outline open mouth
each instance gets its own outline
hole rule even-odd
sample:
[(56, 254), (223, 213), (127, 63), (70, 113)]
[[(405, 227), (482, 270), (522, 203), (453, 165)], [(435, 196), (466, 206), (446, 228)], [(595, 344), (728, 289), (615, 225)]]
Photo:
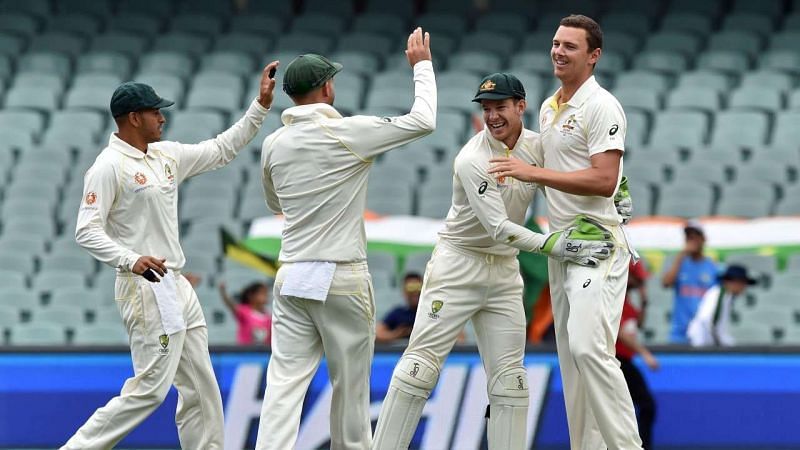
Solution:
[(493, 132), (498, 132), (502, 130), (506, 127), (507, 123), (505, 122), (501, 122), (503, 123), (491, 124), (487, 124), (489, 129)]

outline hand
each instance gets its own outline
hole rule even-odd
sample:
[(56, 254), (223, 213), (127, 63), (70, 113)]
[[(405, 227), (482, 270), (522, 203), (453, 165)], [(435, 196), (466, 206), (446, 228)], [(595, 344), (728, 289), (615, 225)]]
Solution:
[[(165, 264), (166, 258), (159, 258), (151, 256), (141, 256), (136, 262), (132, 268), (132, 272), (139, 275), (143, 275), (146, 270), (151, 269), (162, 278), (166, 274), (167, 270)], [(149, 279), (152, 282), (161, 282), (157, 277), (155, 280)]]
[(656, 371), (660, 368), (660, 364), (656, 358), (648, 351), (641, 354), (641, 355), (645, 363), (651, 370)]
[(628, 186), (628, 181), (627, 177), (623, 176), (618, 190), (614, 198), (614, 202), (617, 212), (621, 216), (623, 225), (627, 225), (630, 221), (632, 216), (633, 205)]
[(259, 96), (257, 100), (263, 107), (270, 108), (274, 95), (273, 91), (276, 83), (274, 79), (269, 76), (271, 71), (279, 66), (279, 61), (273, 61), (263, 68), (262, 75), (260, 82)]
[(497, 157), (490, 159), (491, 166), (488, 172), (499, 179), (503, 179), (508, 176), (510, 176), (524, 182), (536, 182), (536, 175), (539, 168), (516, 158), (504, 157)]
[(226, 283), (224, 282), (220, 282), (218, 286), (219, 291), (223, 298), (227, 295), (226, 287)]
[(570, 262), (589, 267), (596, 267), (600, 261), (609, 258), (614, 247), (612, 234), (600, 224), (581, 215), (571, 227), (566, 230), (549, 233), (539, 251), (552, 258), (562, 261)]
[(419, 62), (425, 60), (432, 60), (432, 57), (430, 49), (430, 36), (428, 32), (423, 33), (422, 28), (418, 26), (409, 36), (407, 46), (405, 53), (408, 61), (412, 68)]

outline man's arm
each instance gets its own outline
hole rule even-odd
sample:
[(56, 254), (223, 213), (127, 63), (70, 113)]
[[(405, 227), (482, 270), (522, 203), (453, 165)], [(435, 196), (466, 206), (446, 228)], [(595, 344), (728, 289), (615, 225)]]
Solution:
[(545, 235), (537, 233), (511, 221), (508, 217), (503, 200), (495, 180), (487, 174), (486, 166), (469, 158), (457, 158), (454, 167), (455, 173), (462, 185), (467, 197), (470, 206), (483, 227), (494, 241), (529, 252), (538, 252), (544, 244), (546, 239)]
[(659, 368), (659, 364), (657, 360), (653, 355), (638, 339), (636, 332), (624, 329), (620, 330), (619, 337), (620, 341), (628, 347), (635, 351), (637, 353), (641, 355), (644, 361), (651, 370), (656, 370)]
[(677, 281), (681, 265), (684, 258), (687, 257), (687, 253), (685, 251), (681, 251), (674, 260), (668, 271), (663, 274), (662, 280), (662, 284), (665, 288), (669, 288), (675, 285)]
[(84, 179), (84, 189), (76, 225), (75, 238), (77, 243), (96, 259), (106, 264), (121, 270), (141, 274), (148, 269), (152, 269), (162, 277), (166, 272), (165, 259), (151, 256), (142, 256), (131, 250), (123, 247), (109, 237), (104, 228), (119, 188), (116, 174), (110, 162), (106, 161), (98, 161), (87, 172)]
[(542, 168), (529, 166), (516, 159), (498, 158), (491, 161), (497, 165), (490, 171), (496, 176), (511, 176), (524, 181), (533, 182), (574, 195), (612, 197), (617, 188), (627, 122), (621, 106), (613, 98), (587, 108), (585, 114), (586, 138), (590, 167), (585, 169), (568, 172), (560, 172)]
[(510, 220), (496, 182), (488, 174), (485, 163), (463, 158), (457, 158), (455, 165), (456, 174), (463, 186), (471, 208), (482, 225), (492, 239), (499, 243), (511, 246), (527, 252), (541, 253), (556, 259), (592, 267), (596, 266), (599, 260), (608, 258), (613, 247), (609, 235), (602, 240), (591, 240), (587, 237), (577, 239), (570, 237), (570, 230), (560, 230), (545, 234), (536, 233)]
[(496, 177), (510, 176), (522, 181), (532, 182), (574, 195), (611, 197), (615, 194), (619, 173), (619, 168), (622, 150), (611, 149), (594, 155), (590, 157), (591, 168), (568, 172), (562, 172), (530, 165), (516, 158), (497, 157), (490, 160), (493, 165), (488, 171)]
[(155, 149), (161, 147), (170, 149), (177, 161), (179, 183), (195, 175), (225, 166), (233, 160), (238, 154), (258, 133), (272, 103), (275, 80), (269, 77), (270, 71), (278, 66), (278, 61), (273, 61), (263, 69), (260, 84), (259, 96), (251, 104), (244, 116), (238, 120), (235, 124), (214, 138), (195, 144), (170, 143), (166, 142), (154, 144)]
[(420, 138), (433, 132), (436, 126), (437, 100), (437, 91), (430, 50), (430, 36), (419, 28), (409, 36), (406, 54), (408, 60), (414, 71), (414, 102), (409, 114), (397, 117), (354, 116), (339, 120), (324, 122), (324, 126), (348, 149), (361, 159), (369, 160), (387, 151)]
[(385, 322), (378, 322), (376, 329), (376, 342), (387, 343), (392, 342), (392, 341), (409, 337), (411, 333), (411, 328), (403, 325), (390, 329)]

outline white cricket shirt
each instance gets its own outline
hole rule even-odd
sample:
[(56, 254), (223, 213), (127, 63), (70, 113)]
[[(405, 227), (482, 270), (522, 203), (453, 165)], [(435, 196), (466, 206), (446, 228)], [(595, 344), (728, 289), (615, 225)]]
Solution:
[(112, 133), (107, 147), (103, 149), (85, 175), (83, 196), (76, 225), (76, 241), (95, 258), (122, 271), (130, 271), (140, 256), (165, 257), (168, 269), (180, 270), (186, 261), (179, 242), (178, 197), (178, 185), (185, 180), (200, 173), (223, 167), (235, 158), (240, 150), (256, 135), (268, 111), (254, 100), (245, 115), (230, 128), (212, 139), (196, 144), (187, 144), (165, 141), (149, 144), (147, 154), (133, 147)]
[(285, 216), (280, 256), (280, 262), (324, 261), (335, 262), (360, 262), (366, 260), (366, 240), (363, 215), (365, 211), (368, 174), (373, 158), (391, 149), (408, 143), (431, 133), (435, 128), (437, 101), (436, 85), (431, 61), (421, 61), (414, 66), (414, 102), (409, 114), (397, 117), (354, 116), (345, 118), (332, 106), (323, 103), (296, 106), (285, 110), (281, 118), (284, 125), (265, 139), (262, 150), (263, 183), (267, 204), (271, 212)]
[(488, 173), (491, 158), (501, 156), (511, 156), (531, 164), (542, 165), (542, 152), (538, 133), (524, 129), (514, 148), (510, 149), (502, 142), (495, 139), (486, 128), (467, 141), (456, 157), (454, 167), (452, 205), (445, 221), (445, 227), (438, 235), (453, 245), (474, 251), (497, 255), (516, 255), (519, 249), (526, 251), (536, 251), (542, 244), (543, 236), (524, 227), (525, 215), (537, 188), (537, 184), (522, 182), (509, 176), (500, 181)]
[[(541, 140), (544, 151), (544, 167), (562, 172), (570, 172), (591, 168), (590, 156), (610, 150), (624, 150), (624, 142), (627, 126), (626, 118), (622, 107), (613, 95), (599, 85), (593, 76), (584, 82), (571, 99), (566, 103), (558, 105), (560, 89), (543, 103), (540, 112), (540, 124)], [(546, 186), (546, 197), (548, 201), (548, 213), (550, 230), (566, 229), (578, 215), (584, 214), (606, 225), (615, 226), (621, 224), (621, 219), (615, 207), (612, 197), (572, 195)], [(617, 187), (622, 176), (622, 160), (617, 181)]]

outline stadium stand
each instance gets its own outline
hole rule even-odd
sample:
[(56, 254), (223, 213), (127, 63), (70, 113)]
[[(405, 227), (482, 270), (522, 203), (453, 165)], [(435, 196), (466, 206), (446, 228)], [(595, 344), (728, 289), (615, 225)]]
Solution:
[[(797, 1), (695, 0), (564, 2), (488, 1), (480, 11), (473, 0), (385, 2), (377, 0), (224, 1), (48, 0), (4, 0), (0, 2), (0, 162), (0, 325), (6, 343), (123, 343), (126, 339), (117, 326), (106, 326), (116, 311), (109, 299), (114, 285), (113, 272), (99, 265), (74, 244), (72, 233), (82, 193), (82, 176), (115, 127), (107, 112), (110, 93), (120, 81), (134, 79), (151, 84), (164, 96), (177, 102), (168, 114), (165, 138), (191, 142), (212, 137), (238, 116), (255, 94), (258, 67), (274, 57), (286, 64), (298, 53), (308, 51), (330, 54), (347, 68), (336, 78), (337, 106), (348, 114), (397, 115), (410, 104), (410, 73), (400, 49), (408, 29), (418, 23), (434, 34), (440, 111), (435, 134), (377, 162), (370, 179), (391, 177), (399, 183), (369, 183), (368, 207), (376, 213), (444, 217), (450, 202), (452, 158), (471, 133), (472, 92), (483, 73), (499, 70), (513, 71), (523, 80), (529, 94), (529, 127), (538, 122), (538, 103), (555, 89), (547, 50), (556, 20), (575, 9), (599, 17), (607, 43), (596, 74), (625, 107), (629, 125), (625, 169), (630, 178), (637, 216), (662, 215), (685, 218), (718, 215), (748, 218), (800, 214), (800, 126), (800, 52), (800, 12)], [(214, 284), (225, 279), (233, 292), (255, 276), (222, 260), (218, 236), (219, 224), (241, 235), (253, 219), (268, 214), (262, 196), (257, 164), (262, 139), (280, 125), (278, 112), (292, 105), (287, 96), (278, 94), (264, 129), (233, 166), (188, 182), (182, 190), (181, 224), (188, 269), (203, 275), (201, 302), (218, 313)], [(800, 261), (796, 254), (782, 268), (774, 258), (755, 255), (740, 260), (772, 281), (757, 290), (754, 310), (742, 309), (735, 334), (744, 340), (763, 343), (800, 342), (795, 290)], [(403, 267), (388, 254), (369, 254), (380, 314), (401, 298), (395, 278), (405, 269), (422, 273), (429, 254), (410, 254)], [(654, 284), (652, 307), (647, 334), (653, 343), (667, 338), (669, 295)], [(212, 343), (233, 343), (233, 323), (222, 314), (208, 312)], [(57, 323), (69, 317), (63, 306), (83, 308), (77, 323)]]

